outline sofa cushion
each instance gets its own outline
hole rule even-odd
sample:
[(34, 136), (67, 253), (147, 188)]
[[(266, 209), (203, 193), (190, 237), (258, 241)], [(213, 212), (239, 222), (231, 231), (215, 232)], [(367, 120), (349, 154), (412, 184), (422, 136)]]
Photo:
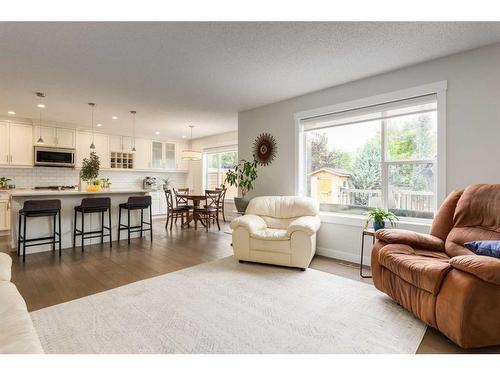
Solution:
[(390, 244), (383, 247), (379, 253), (379, 263), (384, 267), (394, 273), (407, 282), (434, 295), (438, 293), (442, 282), (446, 275), (452, 268), (449, 263), (449, 259), (445, 253), (421, 250), (416, 250), (409, 246), (398, 244)]
[(390, 244), (402, 244), (410, 246), (417, 249), (444, 252), (444, 242), (439, 238), (428, 234), (424, 234), (402, 229), (382, 229), (375, 232), (376, 238)]
[(478, 255), (493, 257), (500, 259), (500, 240), (494, 241), (476, 241), (466, 242), (464, 245), (465, 247), (473, 252)]
[(10, 282), (2, 281), (0, 284), (0, 353), (15, 353), (19, 354), (26, 353), (30, 353), (34, 354), (43, 352), (39, 339), (34, 328), (29, 314), (26, 308), (26, 304), (14, 285)]

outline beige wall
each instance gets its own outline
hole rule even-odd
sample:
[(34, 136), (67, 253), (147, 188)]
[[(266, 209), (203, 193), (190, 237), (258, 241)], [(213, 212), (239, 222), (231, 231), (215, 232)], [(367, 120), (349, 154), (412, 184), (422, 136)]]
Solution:
[[(447, 100), (446, 191), (464, 187), (472, 183), (500, 183), (500, 157), (498, 153), (500, 137), (500, 44), (495, 44), (364, 79), (301, 96), (277, 103), (239, 113), (238, 119), (239, 127), (238, 135), (239, 153), (240, 158), (251, 158), (251, 143), (260, 132), (270, 132), (278, 141), (278, 155), (271, 165), (259, 168), (259, 178), (256, 183), (256, 187), (250, 196), (265, 195), (293, 195), (295, 174), (294, 113), (445, 80), (448, 80)], [(357, 260), (360, 244), (360, 226), (353, 221), (348, 227), (337, 223), (324, 224), (319, 234), (318, 247), (324, 252), (349, 260)], [(427, 226), (416, 228), (425, 232)]]

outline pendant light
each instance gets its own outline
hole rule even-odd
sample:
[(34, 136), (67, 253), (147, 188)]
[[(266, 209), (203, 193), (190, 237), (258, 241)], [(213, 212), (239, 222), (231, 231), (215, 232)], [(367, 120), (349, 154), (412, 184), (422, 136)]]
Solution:
[(131, 110), (130, 112), (132, 115), (133, 134), (133, 147), (131, 151), (133, 153), (137, 152), (136, 151), (135, 142), (135, 118), (136, 112), (135, 110)]
[(91, 121), (92, 135), (92, 139), (90, 147), (91, 151), (95, 149), (94, 138), (94, 109), (96, 105), (97, 104), (90, 102), (92, 103), (88, 103), (91, 109)]
[(44, 99), (46, 95), (44, 93), (40, 92), (36, 92), (37, 97), (40, 98), (40, 102), (36, 105), (39, 109), (39, 137), (37, 141), (37, 144), (44, 144), (44, 142), (41, 131), (42, 119), (42, 109), (46, 108), (45, 107), (45, 105), (43, 102), (43, 97)]
[[(189, 149), (185, 150), (182, 151), (182, 160), (186, 160), (197, 161), (201, 160), (203, 154), (199, 151), (195, 151), (191, 149), (191, 146)], [(194, 126), (193, 125), (189, 125), (191, 132), (190, 141), (192, 146), (192, 134)]]

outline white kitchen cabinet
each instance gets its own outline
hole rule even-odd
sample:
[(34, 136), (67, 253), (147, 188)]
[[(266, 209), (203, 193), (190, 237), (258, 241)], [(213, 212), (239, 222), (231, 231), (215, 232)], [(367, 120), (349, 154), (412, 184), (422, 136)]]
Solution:
[(102, 169), (106, 169), (110, 168), (109, 136), (104, 134), (96, 133), (94, 135), (94, 141), (95, 149), (93, 150), (90, 149), (90, 145), (92, 142), (92, 133), (82, 132), (77, 132), (76, 136), (77, 140), (76, 145), (76, 167), (81, 169), (82, 163), (84, 158), (88, 158), (91, 152), (91, 151), (95, 151), (98, 156), (99, 156)]
[(151, 140), (143, 139), (136, 139), (135, 142), (136, 151), (134, 155), (134, 169), (151, 169)]
[(9, 129), (10, 164), (10, 165), (21, 166), (33, 166), (33, 146), (31, 142), (33, 128), (31, 125), (17, 124), (11, 123)]
[(9, 143), (9, 123), (5, 122), (0, 122), (0, 165), (8, 165), (10, 160)]
[(122, 151), (125, 152), (129, 153), (132, 152), (133, 144), (133, 138), (124, 136), (123, 138), (122, 136)]
[(71, 129), (51, 127), (42, 126), (42, 127), (35, 126), (33, 129), (33, 138), (35, 146), (41, 134), (44, 142), (43, 145), (48, 146), (52, 146), (70, 148), (75, 148), (75, 131)]
[(75, 146), (75, 131), (71, 129), (59, 128), (57, 128), (56, 135), (56, 141), (57, 146), (62, 147), (74, 148)]
[(4, 194), (0, 194), (0, 231), (6, 231), (10, 229), (10, 204), (8, 195)]
[(151, 164), (152, 168), (157, 169), (161, 169), (164, 167), (163, 152), (163, 142), (159, 141), (152, 141), (151, 146), (152, 144), (151, 150), (152, 157)]
[(188, 161), (184, 160), (182, 160), (182, 151), (188, 149), (188, 143), (186, 142), (178, 142), (177, 141), (175, 150), (176, 158), (176, 167), (175, 169), (183, 171), (187, 171), (188, 167)]
[(158, 191), (150, 192), (149, 195), (151, 196), (152, 200), (152, 215), (154, 216), (165, 215), (167, 214), (167, 208), (165, 195), (163, 191), (159, 190)]
[(178, 165), (177, 161), (176, 148), (177, 148), (175, 143), (171, 142), (166, 142), (164, 146), (165, 150), (164, 159), (164, 163), (165, 169), (172, 170), (176, 170)]
[(109, 148), (111, 152), (125, 152), (129, 153), (132, 151), (133, 145), (133, 141), (132, 137), (121, 136), (111, 135), (109, 138), (110, 147)]

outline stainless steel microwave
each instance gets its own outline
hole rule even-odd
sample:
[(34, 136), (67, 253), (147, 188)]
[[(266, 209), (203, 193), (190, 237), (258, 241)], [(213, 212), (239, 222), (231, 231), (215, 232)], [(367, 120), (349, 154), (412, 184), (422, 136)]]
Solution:
[(35, 146), (34, 149), (34, 165), (37, 166), (62, 167), (75, 168), (75, 149), (69, 148), (55, 148), (51, 147)]

